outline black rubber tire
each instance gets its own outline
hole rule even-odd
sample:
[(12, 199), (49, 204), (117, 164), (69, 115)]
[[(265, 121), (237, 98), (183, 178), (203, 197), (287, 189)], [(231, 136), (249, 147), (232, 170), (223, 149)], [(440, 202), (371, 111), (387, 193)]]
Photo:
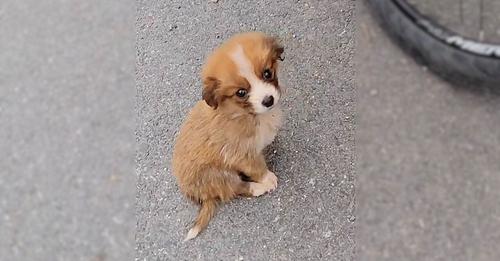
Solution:
[(434, 35), (419, 24), (415, 17), (421, 16), (427, 23), (431, 22), (434, 29), (443, 30), (437, 33), (443, 33), (448, 36), (455, 34), (447, 29), (440, 26), (428, 18), (423, 16), (419, 13), (403, 0), (368, 0), (370, 5), (377, 15), (383, 26), (395, 40), (418, 61), (423, 63), (431, 69), (447, 80), (460, 84), (489, 86), (500, 90), (500, 56), (492, 55), (483, 55), (468, 51), (448, 43), (435, 34)]

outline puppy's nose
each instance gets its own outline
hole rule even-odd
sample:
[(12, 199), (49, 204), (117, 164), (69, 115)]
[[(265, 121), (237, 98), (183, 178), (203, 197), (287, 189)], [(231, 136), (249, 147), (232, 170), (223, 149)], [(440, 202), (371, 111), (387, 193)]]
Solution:
[(267, 107), (271, 107), (274, 103), (274, 97), (272, 96), (267, 96), (263, 99), (262, 104), (263, 106)]

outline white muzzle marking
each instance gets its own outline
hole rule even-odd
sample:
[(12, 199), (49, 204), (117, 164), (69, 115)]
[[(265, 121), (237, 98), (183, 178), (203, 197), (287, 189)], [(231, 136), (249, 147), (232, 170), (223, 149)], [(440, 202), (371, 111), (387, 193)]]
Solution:
[[(278, 102), (280, 97), (279, 93), (275, 87), (275, 86), (260, 79), (254, 72), (253, 66), (244, 53), (242, 46), (238, 45), (235, 51), (231, 54), (231, 58), (238, 68), (240, 76), (244, 77), (251, 85), (251, 89), (249, 93), (248, 101), (253, 105), (254, 111), (258, 114), (267, 112), (273, 108)], [(265, 98), (271, 96), (274, 98), (274, 102), (273, 106), (267, 107), (262, 104)]]

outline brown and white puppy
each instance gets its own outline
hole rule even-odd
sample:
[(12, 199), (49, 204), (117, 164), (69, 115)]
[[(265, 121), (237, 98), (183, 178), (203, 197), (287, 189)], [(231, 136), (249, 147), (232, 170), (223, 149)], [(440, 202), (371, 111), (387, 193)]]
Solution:
[(184, 123), (176, 140), (173, 155), (173, 174), (175, 175), (181, 191), (189, 198), (201, 206), (194, 225), (187, 234), (186, 240), (196, 237), (208, 224), (215, 212), (218, 202), (226, 202), (238, 196), (259, 196), (276, 188), (278, 178), (268, 169), (262, 150), (272, 142), (281, 124), (282, 113), (279, 107), (281, 92), (277, 76), (278, 60), (282, 60), (283, 47), (279, 45), (276, 39), (259, 32), (237, 34), (213, 52), (204, 65), (202, 73), (203, 85), (203, 100), (196, 103)]

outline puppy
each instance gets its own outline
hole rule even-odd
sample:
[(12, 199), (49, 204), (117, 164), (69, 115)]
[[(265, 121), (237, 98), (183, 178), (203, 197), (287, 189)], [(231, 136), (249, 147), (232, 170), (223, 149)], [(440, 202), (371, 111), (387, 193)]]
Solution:
[(267, 167), (262, 150), (272, 142), (281, 124), (282, 114), (279, 104), (281, 92), (277, 76), (278, 59), (282, 61), (283, 48), (276, 39), (259, 32), (250, 32), (234, 36), (212, 53), (208, 58), (202, 70), (203, 89), (201, 101), (197, 102), (188, 115), (177, 137), (173, 155), (173, 171), (181, 191), (194, 202), (200, 205), (199, 213), (194, 225), (187, 234), (185, 241), (194, 238), (206, 227), (213, 216), (219, 202), (226, 202), (238, 196), (258, 196), (277, 188), (277, 177)]

